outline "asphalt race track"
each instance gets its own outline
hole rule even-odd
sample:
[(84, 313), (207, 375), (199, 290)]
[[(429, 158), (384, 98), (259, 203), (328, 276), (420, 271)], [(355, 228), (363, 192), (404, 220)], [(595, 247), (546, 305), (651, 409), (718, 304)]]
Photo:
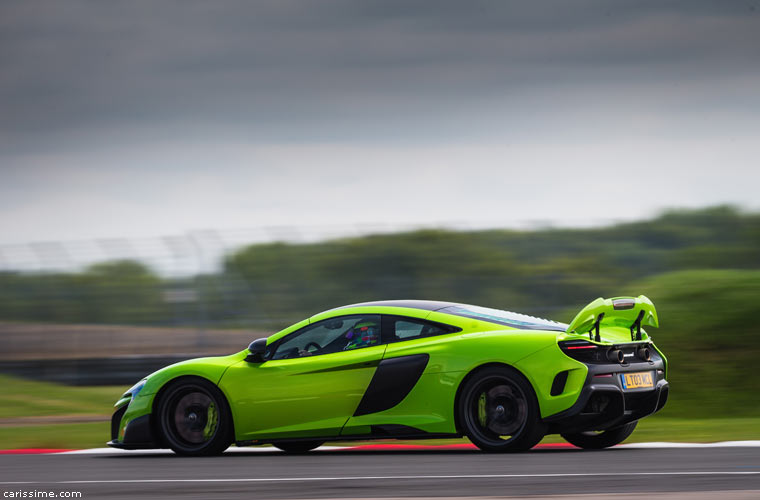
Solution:
[(760, 498), (760, 446), (736, 447), (662, 448), (616, 448), (600, 451), (583, 451), (575, 449), (540, 449), (517, 455), (494, 455), (468, 449), (440, 450), (377, 450), (321, 449), (306, 455), (288, 455), (274, 451), (243, 449), (210, 458), (184, 458), (165, 453), (142, 453), (138, 452), (91, 454), (0, 455), (0, 492), (53, 491), (58, 492), (81, 491), (81, 498), (169, 498), (198, 499), (236, 498), (326, 498), (532, 496), (598, 493), (687, 492), (683, 495), (670, 495), (666, 498), (691, 498), (699, 492), (699, 498)]

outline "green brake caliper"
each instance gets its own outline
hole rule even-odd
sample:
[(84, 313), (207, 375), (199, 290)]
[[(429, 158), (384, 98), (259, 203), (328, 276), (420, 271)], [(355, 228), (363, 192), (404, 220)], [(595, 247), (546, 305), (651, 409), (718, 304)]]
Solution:
[(218, 419), (218, 414), (215, 406), (213, 402), (209, 406), (207, 412), (207, 421), (206, 425), (203, 430), (204, 439), (208, 440), (212, 437), (216, 428)]
[(486, 427), (487, 423), (486, 400), (486, 393), (481, 393), (478, 402), (478, 421), (482, 427)]

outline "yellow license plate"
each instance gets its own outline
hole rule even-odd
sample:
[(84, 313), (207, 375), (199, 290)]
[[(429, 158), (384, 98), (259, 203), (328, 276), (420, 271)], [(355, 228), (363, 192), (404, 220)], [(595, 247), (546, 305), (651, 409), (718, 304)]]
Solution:
[(622, 383), (624, 389), (647, 388), (653, 387), (653, 381), (652, 372), (636, 372), (634, 373), (628, 373), (622, 374)]

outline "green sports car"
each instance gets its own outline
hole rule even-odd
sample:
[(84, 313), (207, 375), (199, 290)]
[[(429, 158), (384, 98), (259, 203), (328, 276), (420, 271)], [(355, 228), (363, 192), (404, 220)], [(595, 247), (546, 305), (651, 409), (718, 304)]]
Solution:
[(464, 304), (416, 300), (368, 302), (325, 311), (266, 338), (256, 340), (245, 350), (228, 356), (193, 359), (163, 368), (134, 385), (117, 401), (112, 419), (110, 446), (129, 449), (169, 448), (182, 455), (211, 455), (221, 453), (233, 443), (239, 446), (269, 443), (289, 453), (306, 452), (329, 440), (456, 438), (466, 436), (484, 451), (503, 452), (529, 450), (547, 434), (558, 433), (571, 443), (583, 448), (603, 448), (619, 443), (632, 433), (638, 420), (663, 408), (668, 396), (667, 360), (641, 327), (658, 327), (657, 312), (648, 297), (598, 298), (582, 310), (569, 325), (515, 313)]

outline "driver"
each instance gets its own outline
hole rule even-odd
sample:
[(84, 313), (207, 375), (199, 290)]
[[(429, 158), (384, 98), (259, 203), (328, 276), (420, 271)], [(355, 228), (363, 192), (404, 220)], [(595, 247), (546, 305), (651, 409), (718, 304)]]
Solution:
[(370, 321), (360, 321), (348, 330), (345, 334), (345, 336), (347, 343), (343, 350), (350, 350), (373, 345), (378, 344), (380, 339), (380, 326), (376, 322)]

